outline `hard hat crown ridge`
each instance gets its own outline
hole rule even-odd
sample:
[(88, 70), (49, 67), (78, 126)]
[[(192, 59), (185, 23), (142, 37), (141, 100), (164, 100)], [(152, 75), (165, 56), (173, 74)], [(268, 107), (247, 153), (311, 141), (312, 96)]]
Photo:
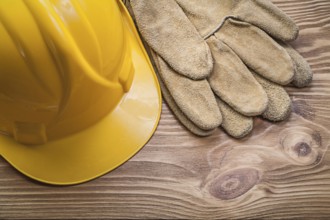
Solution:
[(123, 24), (122, 14), (114, 1), (52, 1), (38, 0), (34, 1), (16, 1), (12, 5), (4, 1), (0, 2), (0, 19), (1, 23), (0, 32), (4, 40), (5, 50), (0, 50), (0, 114), (0, 130), (12, 136), (19, 142), (25, 144), (42, 144), (50, 140), (59, 138), (79, 131), (97, 122), (116, 107), (125, 93), (129, 91), (134, 75), (130, 47)]

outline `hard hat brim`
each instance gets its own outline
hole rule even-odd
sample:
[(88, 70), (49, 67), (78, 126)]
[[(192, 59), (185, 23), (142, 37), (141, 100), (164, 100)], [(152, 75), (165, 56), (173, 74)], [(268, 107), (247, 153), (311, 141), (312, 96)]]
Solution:
[(68, 185), (81, 183), (98, 177), (114, 169), (129, 159), (143, 147), (151, 137), (155, 131), (159, 121), (161, 110), (161, 97), (160, 88), (155, 74), (151, 64), (132, 21), (124, 6), (120, 4), (123, 15), (125, 26), (128, 30), (129, 35), (128, 39), (132, 48), (132, 57), (135, 73), (132, 85), (129, 91), (115, 109), (100, 121), (87, 129), (80, 132), (58, 140), (52, 141), (42, 145), (23, 145), (18, 143), (11, 137), (0, 135), (0, 155), (2, 156), (19, 171), (31, 178), (46, 183), (60, 185)]

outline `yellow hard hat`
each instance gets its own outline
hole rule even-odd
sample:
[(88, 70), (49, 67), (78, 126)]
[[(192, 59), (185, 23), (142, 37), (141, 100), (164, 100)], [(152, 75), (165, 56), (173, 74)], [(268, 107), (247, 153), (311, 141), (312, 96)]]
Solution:
[(154, 132), (159, 120), (161, 108), (161, 99), (159, 86), (155, 74), (132, 21), (123, 3), (119, 0), (0, 0), (0, 39), (1, 43), (0, 58), (0, 154), (19, 171), (36, 180), (53, 184), (76, 184), (95, 178), (115, 168), (127, 160), (146, 144)]

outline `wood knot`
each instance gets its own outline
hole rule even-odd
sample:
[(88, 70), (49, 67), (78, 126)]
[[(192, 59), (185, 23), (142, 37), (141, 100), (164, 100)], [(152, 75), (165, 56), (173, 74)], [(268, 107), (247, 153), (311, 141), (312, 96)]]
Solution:
[(312, 149), (311, 149), (310, 145), (304, 142), (301, 142), (297, 143), (294, 147), (294, 151), (297, 153), (298, 157), (302, 157), (307, 156), (311, 153)]
[(250, 190), (254, 186), (259, 182), (259, 172), (252, 168), (241, 168), (239, 169), (232, 170), (214, 179), (210, 185), (210, 194), (215, 197), (224, 200), (230, 200), (238, 197), (244, 194)]
[(308, 165), (315, 164), (319, 159), (322, 154), (322, 145), (321, 136), (316, 134), (314, 131), (307, 129), (301, 129), (301, 131), (296, 131), (292, 130), (286, 130), (282, 132), (281, 139), (281, 144), (285, 153), (296, 163), (303, 165)]

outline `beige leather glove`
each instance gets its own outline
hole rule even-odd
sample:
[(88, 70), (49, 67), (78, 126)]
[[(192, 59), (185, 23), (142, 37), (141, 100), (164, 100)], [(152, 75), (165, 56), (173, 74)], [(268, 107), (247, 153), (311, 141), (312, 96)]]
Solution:
[[(200, 135), (208, 135), (219, 123), (231, 135), (235, 137), (241, 137), (247, 134), (252, 128), (252, 119), (248, 116), (262, 115), (270, 120), (277, 121), (285, 119), (290, 111), (290, 98), (282, 87), (276, 84), (285, 85), (292, 81), (294, 85), (301, 87), (307, 85), (311, 80), (312, 74), (308, 65), (300, 55), (287, 45), (281, 42), (295, 39), (298, 33), (298, 29), (291, 19), (267, 0), (207, 0), (203, 1), (195, 0), (131, 0), (134, 15), (141, 33), (154, 52), (154, 56), (162, 85), (163, 94), (169, 105), (181, 122), (193, 132)], [(210, 86), (216, 95), (216, 100), (210, 91)], [(216, 111), (215, 99), (220, 107)], [(274, 41), (270, 36), (276, 38), (278, 42)]]

